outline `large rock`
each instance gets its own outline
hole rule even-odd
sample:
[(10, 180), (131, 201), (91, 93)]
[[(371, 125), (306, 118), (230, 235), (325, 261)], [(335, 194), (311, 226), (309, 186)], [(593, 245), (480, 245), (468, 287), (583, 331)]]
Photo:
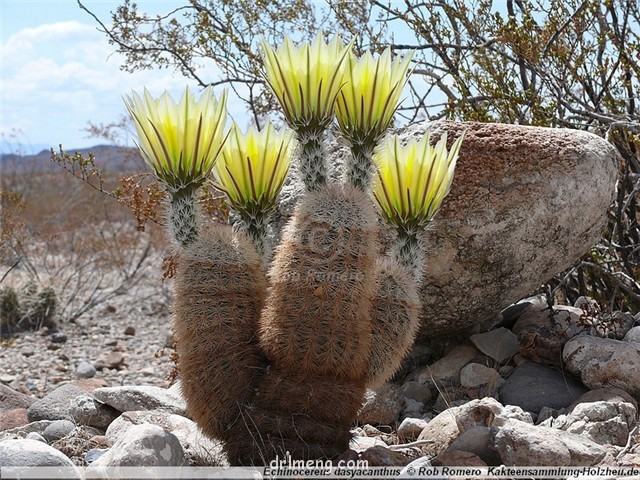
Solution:
[(572, 433), (540, 426), (533, 426), (527, 423), (511, 419), (499, 428), (492, 429), (494, 435), (493, 444), (503, 463), (508, 466), (589, 466), (594, 465), (604, 458), (607, 452), (604, 448), (590, 440)]
[(36, 399), (16, 391), (5, 385), (0, 382), (0, 413), (22, 408), (29, 408), (36, 400)]
[(122, 437), (103, 455), (92, 463), (86, 471), (93, 473), (105, 467), (178, 466), (184, 465), (184, 452), (177, 438), (156, 425), (142, 424), (135, 425), (128, 429), (127, 435)]
[(612, 445), (623, 446), (627, 443), (630, 432), (636, 424), (635, 420), (637, 411), (633, 404), (624, 402), (618, 402), (596, 401), (598, 402), (581, 403), (577, 405), (569, 415), (560, 417), (553, 422), (553, 427), (584, 436), (601, 445), (608, 444)]
[(112, 407), (121, 412), (145, 410), (152, 410), (184, 415), (186, 412), (186, 404), (183, 398), (174, 391), (155, 386), (120, 386), (116, 387), (111, 387), (101, 388), (94, 390), (93, 396), (100, 401)]
[[(82, 477), (69, 458), (59, 451), (45, 443), (36, 440), (26, 439), (18, 439), (16, 440), (7, 440), (0, 443), (0, 465), (7, 478), (21, 478), (20, 473), (23, 477), (28, 475), (24, 469), (30, 467), (47, 467), (51, 478), (66, 478), (81, 479)], [(66, 474), (61, 477), (61, 473)]]
[(568, 341), (563, 350), (563, 356), (568, 370), (581, 378), (582, 382), (590, 388), (594, 389), (609, 386), (617, 387), (636, 397), (640, 396), (640, 349), (640, 343), (631, 342), (605, 338), (601, 338), (584, 335), (580, 335)]
[(423, 333), (427, 336), (465, 328), (491, 318), (507, 306), (525, 296), (553, 276), (567, 268), (599, 240), (606, 222), (607, 209), (612, 202), (617, 175), (617, 152), (613, 146), (601, 138), (583, 131), (498, 124), (441, 122), (414, 124), (398, 132), (403, 138), (421, 136), (425, 130), (432, 130), (434, 143), (444, 133), (448, 133), (449, 143), (466, 131), (451, 191), (425, 235), (426, 244), (425, 273), (422, 299), (424, 311)]
[(30, 406), (28, 410), (28, 417), (30, 422), (41, 420), (62, 420), (60, 419), (72, 420), (69, 410), (71, 400), (80, 395), (86, 395), (85, 391), (71, 384), (67, 384), (59, 387), (43, 398), (37, 401)]
[(393, 425), (398, 419), (404, 400), (395, 384), (385, 384), (375, 390), (368, 389), (365, 394), (364, 404), (358, 414), (358, 420), (361, 424), (382, 425)]

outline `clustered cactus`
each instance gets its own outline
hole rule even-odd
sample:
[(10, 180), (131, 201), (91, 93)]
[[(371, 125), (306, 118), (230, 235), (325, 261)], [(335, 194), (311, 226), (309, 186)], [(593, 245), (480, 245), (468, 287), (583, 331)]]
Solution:
[[(348, 449), (350, 433), (366, 387), (376, 387), (392, 377), (413, 341), (418, 326), (420, 306), (418, 294), (422, 248), (420, 233), (433, 217), (450, 188), (461, 138), (448, 151), (444, 137), (432, 148), (428, 137), (402, 145), (397, 137), (384, 138), (406, 82), (411, 56), (392, 60), (389, 49), (376, 58), (368, 53), (359, 58), (337, 37), (327, 44), (319, 34), (314, 41), (297, 47), (287, 38), (279, 50), (263, 43), (264, 78), (281, 105), (288, 128), (277, 131), (271, 124), (242, 133), (236, 125), (224, 134), (224, 96), (218, 102), (207, 89), (197, 102), (188, 89), (178, 105), (165, 94), (158, 101), (147, 94), (127, 98), (127, 105), (137, 127), (143, 156), (170, 193), (169, 229), (181, 252), (175, 287), (174, 324), (181, 371), (181, 384), (191, 415), (207, 435), (223, 440), (231, 464), (263, 464), (288, 453), (295, 459), (333, 458)], [(265, 245), (269, 216), (277, 206), (278, 195), (295, 155), (305, 188), (272, 256)], [(240, 228), (222, 225), (201, 228), (193, 193), (208, 177), (227, 197), (230, 206), (240, 218)], [(352, 155), (345, 162), (346, 182), (329, 181), (323, 143), (325, 131), (335, 116)], [(396, 244), (386, 256), (380, 257), (380, 214), (397, 233)]]
[(38, 329), (42, 327), (55, 328), (56, 324), (54, 320), (56, 309), (58, 303), (56, 294), (52, 288), (48, 287), (40, 289), (32, 282), (28, 282), (21, 288), (17, 290), (12, 287), (5, 287), (0, 289), (0, 335), (7, 334), (17, 331)]

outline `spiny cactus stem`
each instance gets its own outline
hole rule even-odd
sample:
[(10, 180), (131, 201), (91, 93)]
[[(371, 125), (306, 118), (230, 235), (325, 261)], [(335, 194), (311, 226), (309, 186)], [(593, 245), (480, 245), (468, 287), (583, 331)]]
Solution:
[(245, 213), (241, 214), (242, 222), (246, 233), (249, 237), (260, 255), (264, 255), (265, 251), (265, 240), (267, 229), (269, 214), (261, 211), (259, 212)]
[(372, 161), (373, 151), (376, 144), (351, 143), (351, 157), (347, 167), (347, 178), (350, 183), (357, 188), (365, 192), (369, 190), (373, 178), (374, 168)]
[(425, 248), (420, 237), (420, 229), (413, 229), (398, 228), (397, 233), (396, 243), (393, 249), (393, 253), (396, 259), (413, 275), (418, 287), (421, 285), (423, 273), (424, 255)]
[(198, 233), (198, 229), (199, 217), (197, 209), (195, 194), (197, 188), (191, 187), (187, 187), (172, 192), (169, 204), (169, 227), (172, 238), (183, 248), (185, 248), (197, 239)]
[(300, 161), (300, 170), (305, 186), (308, 191), (315, 191), (327, 182), (327, 171), (325, 159), (323, 139), (325, 127), (317, 125), (311, 125), (296, 128), (296, 134), (301, 146)]

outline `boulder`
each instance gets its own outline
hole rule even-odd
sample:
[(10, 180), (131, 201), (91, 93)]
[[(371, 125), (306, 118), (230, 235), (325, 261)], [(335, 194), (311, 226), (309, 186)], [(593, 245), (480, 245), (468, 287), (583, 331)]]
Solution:
[(12, 389), (4, 384), (0, 383), (0, 413), (6, 412), (12, 410), (24, 408), (29, 408), (36, 400), (36, 399)]
[(484, 333), (472, 335), (470, 340), (479, 350), (490, 358), (499, 363), (503, 363), (513, 357), (518, 351), (518, 339), (516, 335), (506, 328), (502, 327)]
[(438, 386), (448, 384), (459, 383), (461, 369), (468, 364), (475, 361), (481, 361), (484, 357), (482, 353), (475, 347), (469, 344), (463, 344), (455, 347), (442, 358), (430, 365), (422, 368), (416, 372), (416, 378), (418, 382), (422, 384)]
[(619, 402), (596, 401), (596, 402), (583, 403), (577, 404), (570, 414), (559, 418), (553, 422), (553, 427), (584, 436), (601, 445), (612, 445), (623, 446), (627, 443), (630, 432), (636, 424), (637, 409), (631, 403)]
[(583, 131), (500, 124), (438, 121), (411, 125), (397, 132), (404, 138), (421, 136), (427, 129), (433, 132), (432, 142), (436, 142), (442, 134), (448, 133), (449, 144), (466, 131), (450, 193), (425, 235), (426, 246), (425, 271), (422, 292), (424, 338), (466, 328), (491, 319), (504, 308), (525, 296), (547, 280), (569, 267), (601, 238), (608, 209), (613, 200), (617, 174), (618, 153), (612, 145), (600, 137)]
[(68, 420), (55, 420), (45, 429), (42, 435), (47, 441), (51, 443), (61, 439), (65, 437), (74, 431), (75, 427), (74, 423)]
[(567, 370), (580, 377), (583, 383), (592, 389), (610, 386), (617, 387), (636, 397), (640, 397), (640, 377), (638, 373), (640, 369), (640, 343), (588, 336), (589, 335), (580, 335), (568, 341), (563, 350), (563, 357), (566, 364)]
[(82, 425), (86, 425), (101, 429), (107, 428), (113, 420), (115, 420), (120, 414), (120, 412), (111, 407), (96, 400), (89, 395), (81, 395), (71, 400), (70, 403), (69, 413), (76, 423)]

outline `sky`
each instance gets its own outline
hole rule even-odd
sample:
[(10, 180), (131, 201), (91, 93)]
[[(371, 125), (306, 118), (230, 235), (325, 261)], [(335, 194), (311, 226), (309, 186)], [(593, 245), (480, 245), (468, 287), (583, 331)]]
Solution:
[[(139, 71), (132, 74), (119, 70), (124, 57), (114, 53), (115, 47), (109, 44), (105, 35), (98, 30), (94, 19), (78, 7), (76, 0), (0, 0), (1, 35), (0, 56), (0, 131), (1, 137), (0, 152), (30, 154), (62, 144), (65, 149), (84, 148), (105, 142), (89, 136), (85, 129), (90, 121), (97, 124), (115, 122), (126, 112), (122, 99), (123, 94), (148, 88), (153, 95), (159, 95), (166, 89), (177, 99), (187, 85), (195, 87), (195, 83), (176, 73), (166, 70)], [(110, 12), (120, 3), (116, 0), (87, 0), (83, 3), (106, 24), (110, 24)], [(139, 0), (140, 11), (155, 14), (165, 13), (184, 2), (173, 0)], [(240, 105), (234, 110), (233, 102), (229, 102), (230, 115), (241, 124), (246, 114)], [(203, 66), (204, 78), (210, 78), (215, 74), (214, 66)]]

